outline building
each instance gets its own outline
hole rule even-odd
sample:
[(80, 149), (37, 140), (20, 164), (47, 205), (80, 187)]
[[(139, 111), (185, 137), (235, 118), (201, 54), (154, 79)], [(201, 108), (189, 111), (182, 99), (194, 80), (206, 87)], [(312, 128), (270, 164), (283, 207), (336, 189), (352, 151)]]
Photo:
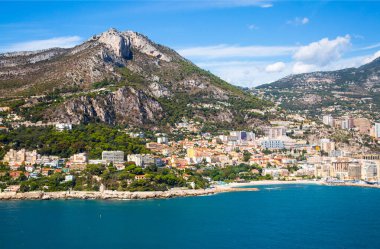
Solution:
[(102, 154), (102, 160), (107, 162), (108, 163), (112, 162), (113, 163), (123, 163), (124, 161), (124, 152), (122, 151), (103, 151)]
[(373, 134), (375, 138), (380, 138), (380, 123), (375, 123), (374, 128), (373, 126), (374, 132), (374, 134)]
[(284, 142), (281, 140), (270, 139), (268, 140), (263, 140), (261, 143), (261, 147), (265, 149), (284, 149), (285, 147)]
[(353, 121), (354, 127), (357, 128), (359, 133), (365, 134), (369, 134), (371, 129), (371, 123), (369, 119), (365, 118), (355, 118)]
[(330, 170), (329, 176), (332, 177), (344, 180), (344, 179), (348, 179), (348, 173), (349, 165), (351, 162), (350, 158), (342, 157), (340, 158), (335, 159), (337, 160), (332, 161), (331, 165)]
[(278, 138), (286, 135), (286, 128), (282, 126), (277, 126), (279, 127), (266, 127), (263, 129), (264, 131), (265, 136), (269, 138), (270, 139), (276, 139)]
[(11, 166), (15, 166), (17, 167), (23, 165), (31, 165), (36, 164), (38, 159), (41, 157), (37, 152), (36, 150), (30, 151), (26, 151), (25, 149), (17, 150), (10, 149), (5, 155), (3, 161), (7, 163)]
[(373, 181), (378, 180), (377, 172), (378, 164), (373, 160), (362, 160), (362, 179), (368, 181)]
[(333, 127), (334, 125), (334, 118), (330, 115), (324, 115), (322, 119), (323, 123), (323, 124)]
[(74, 181), (74, 176), (72, 175), (66, 175), (65, 178), (65, 182)]
[(8, 186), (8, 187), (4, 189), (4, 192), (18, 192), (20, 189), (20, 185), (12, 185)]
[(55, 126), (58, 131), (71, 130), (72, 130), (72, 124), (68, 123), (57, 123)]
[(253, 132), (239, 131), (231, 131), (230, 133), (230, 137), (236, 137), (236, 141), (238, 141), (240, 143), (244, 141), (254, 141), (255, 139), (255, 134)]
[(320, 139), (320, 142), (321, 150), (327, 153), (332, 153), (330, 152), (335, 151), (335, 142), (330, 141), (330, 139)]
[(157, 138), (157, 143), (162, 144), (168, 144), (168, 138), (166, 136), (162, 136)]
[(8, 112), (12, 109), (11, 108), (6, 106), (4, 107), (0, 107), (0, 112)]
[(353, 118), (346, 116), (347, 117), (343, 117), (341, 121), (341, 129), (345, 129), (348, 130), (354, 128)]
[(155, 165), (155, 159), (152, 155), (148, 154), (131, 154), (127, 156), (128, 163), (129, 162), (134, 162), (136, 166), (143, 167), (145, 167), (149, 165)]
[(147, 177), (144, 175), (136, 175), (135, 178), (135, 180), (143, 180)]
[(84, 170), (86, 167), (88, 161), (87, 154), (85, 153), (77, 153), (79, 154), (75, 154), (69, 158), (69, 160), (66, 165), (70, 167), (70, 169), (79, 170)]
[(358, 163), (350, 163), (348, 167), (348, 176), (349, 180), (360, 180), (361, 178), (361, 165)]

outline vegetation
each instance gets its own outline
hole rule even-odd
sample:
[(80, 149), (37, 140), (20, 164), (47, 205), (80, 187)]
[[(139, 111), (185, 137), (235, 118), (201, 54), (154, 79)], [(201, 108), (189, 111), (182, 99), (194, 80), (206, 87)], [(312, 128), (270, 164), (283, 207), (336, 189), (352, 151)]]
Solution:
[[(65, 181), (65, 175), (57, 169), (54, 174), (47, 176), (42, 176), (40, 173), (37, 178), (27, 178), (25, 168), (19, 168), (23, 172), (19, 177), (14, 179), (9, 176), (9, 168), (5, 165), (0, 163), (0, 189), (4, 189), (10, 185), (20, 185), (20, 191), (23, 192), (43, 190), (48, 192), (73, 190), (82, 191), (98, 191), (102, 183), (106, 189), (122, 191), (164, 191), (174, 187), (190, 187), (188, 182), (193, 182), (195, 188), (206, 188), (208, 185), (207, 181), (200, 175), (195, 173), (189, 173), (192, 175), (186, 175), (186, 181), (184, 176), (184, 172), (180, 172), (173, 169), (161, 168), (154, 166), (150, 166), (146, 168), (142, 168), (130, 163), (126, 163), (125, 169), (118, 171), (112, 164), (108, 166), (100, 165), (88, 165), (86, 169), (82, 172), (71, 172), (75, 180)], [(136, 176), (144, 176), (137, 180)]]
[(203, 174), (206, 176), (209, 176), (212, 180), (217, 181), (234, 181), (238, 179), (245, 180), (243, 181), (260, 180), (269, 180), (273, 178), (270, 175), (262, 176), (262, 168), (257, 165), (253, 165), (241, 164), (237, 166), (228, 166), (224, 168), (216, 168), (205, 170)]
[(67, 158), (76, 153), (88, 152), (90, 158), (100, 158), (103, 150), (119, 150), (123, 151), (127, 154), (136, 153), (148, 153), (149, 151), (145, 147), (143, 142), (138, 139), (129, 137), (125, 132), (121, 131), (116, 128), (108, 126), (104, 124), (90, 124), (88, 125), (82, 125), (74, 126), (72, 131), (58, 131), (53, 127), (23, 127), (13, 130), (11, 130), (7, 133), (0, 133), (0, 144), (4, 145), (0, 151), (0, 157), (6, 151), (11, 148), (16, 149), (24, 148), (30, 150), (37, 149), (40, 154), (45, 155), (54, 155)]

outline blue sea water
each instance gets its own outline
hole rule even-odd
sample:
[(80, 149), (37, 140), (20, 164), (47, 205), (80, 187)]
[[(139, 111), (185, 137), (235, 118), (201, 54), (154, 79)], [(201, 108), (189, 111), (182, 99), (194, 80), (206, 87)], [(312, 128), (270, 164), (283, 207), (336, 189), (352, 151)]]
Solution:
[(317, 249), (332, 248), (337, 249), (380, 248), (380, 189), (345, 187), (334, 187), (311, 185), (284, 185), (280, 186), (261, 186), (259, 192), (236, 192), (207, 196), (157, 200), (123, 201), (72, 200), (42, 201), (0, 201), (0, 249), (26, 248), (30, 249), (97, 248), (107, 249), (112, 248), (140, 249), (156, 248), (185, 249), (256, 248)]

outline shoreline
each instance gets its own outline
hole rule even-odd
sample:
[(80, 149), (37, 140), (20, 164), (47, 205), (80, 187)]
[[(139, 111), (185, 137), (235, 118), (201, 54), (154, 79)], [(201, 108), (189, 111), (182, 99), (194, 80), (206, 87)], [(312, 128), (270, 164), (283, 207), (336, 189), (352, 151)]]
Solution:
[(222, 186), (214, 186), (213, 188), (201, 189), (172, 189), (165, 191), (138, 191), (134, 192), (124, 191), (118, 191), (106, 190), (102, 192), (98, 191), (72, 191), (50, 192), (37, 191), (21, 193), (15, 192), (0, 192), (0, 201), (5, 200), (68, 200), (72, 199), (95, 200), (133, 200), (156, 199), (165, 199), (179, 197), (202, 196), (230, 192), (239, 192), (260, 191), (256, 188), (237, 188)]
[(251, 186), (273, 185), (280, 185), (299, 184), (311, 184), (322, 185), (326, 183), (320, 181), (306, 180), (294, 180), (290, 181), (270, 180), (264, 180), (262, 181), (255, 181), (240, 183), (234, 182), (226, 184), (225, 186), (234, 188), (238, 187)]
[(106, 190), (102, 192), (98, 191), (68, 191), (52, 192), (36, 191), (20, 193), (22, 192), (0, 192), (0, 201), (13, 200), (69, 200), (73, 199), (92, 200), (135, 200), (158, 199), (165, 199), (181, 197), (202, 196), (212, 195), (220, 193), (237, 192), (244, 192), (261, 191), (255, 186), (272, 185), (309, 184), (331, 186), (352, 187), (375, 188), (380, 188), (380, 185), (361, 184), (349, 183), (328, 183), (323, 181), (305, 180), (286, 181), (274, 180), (265, 180), (263, 181), (255, 181), (240, 183), (234, 182), (223, 185), (215, 185), (206, 189), (185, 189), (175, 188), (165, 191), (138, 191), (134, 192), (124, 191), (118, 191)]
[(274, 185), (282, 185), (303, 184), (310, 184), (317, 185), (332, 186), (351, 187), (372, 188), (379, 188), (380, 190), (380, 185), (374, 185), (363, 183), (359, 183), (341, 182), (343, 183), (337, 182), (327, 182), (323, 181), (305, 180), (284, 181), (276, 180), (265, 180), (261, 181), (254, 181), (243, 183), (237, 183), (235, 182), (224, 185), (232, 188), (236, 188), (248, 186), (253, 186)]

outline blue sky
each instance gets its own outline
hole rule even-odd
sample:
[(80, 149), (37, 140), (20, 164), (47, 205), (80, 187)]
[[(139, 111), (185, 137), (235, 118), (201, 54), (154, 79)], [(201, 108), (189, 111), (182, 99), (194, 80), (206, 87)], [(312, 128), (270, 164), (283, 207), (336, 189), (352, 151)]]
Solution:
[(134, 30), (146, 35), (155, 41), (173, 48), (193, 62), (232, 83), (243, 86), (254, 86), (272, 81), (290, 74), (322, 70), (331, 70), (360, 65), (370, 61), (380, 55), (380, 1), (291, 1), (227, 0), (205, 1), (198, 0), (134, 1), (40, 1), (0, 1), (0, 52), (31, 50), (58, 46), (69, 47), (78, 44), (93, 35), (104, 31), (112, 27), (122, 30)]

